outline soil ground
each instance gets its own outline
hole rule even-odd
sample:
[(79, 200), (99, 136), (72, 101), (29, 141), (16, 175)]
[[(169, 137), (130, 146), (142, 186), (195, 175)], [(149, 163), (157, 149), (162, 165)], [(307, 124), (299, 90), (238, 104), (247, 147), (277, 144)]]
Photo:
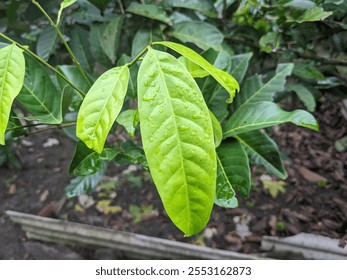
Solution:
[[(106, 259), (119, 257), (109, 250), (101, 249), (91, 250), (73, 249), (61, 245), (45, 244), (27, 239), (24, 232), (4, 215), (5, 210), (13, 210), (45, 216), (53, 216), (57, 218), (153, 236), (246, 253), (260, 252), (260, 242), (263, 235), (289, 236), (301, 232), (313, 233), (340, 239), (340, 243), (343, 247), (347, 238), (347, 152), (338, 152), (335, 147), (335, 141), (347, 135), (347, 120), (343, 117), (341, 101), (330, 98), (321, 101), (315, 114), (320, 126), (320, 133), (291, 125), (285, 125), (274, 128), (272, 136), (277, 143), (283, 155), (288, 177), (284, 182), (271, 176), (264, 175), (263, 168), (253, 167), (254, 175), (251, 195), (247, 200), (239, 198), (240, 207), (235, 209), (214, 208), (209, 224), (203, 232), (193, 237), (185, 238), (173, 225), (165, 213), (157, 193), (148, 173), (138, 169), (134, 166), (127, 167), (111, 164), (102, 182), (95, 192), (66, 202), (57, 213), (54, 203), (64, 198), (64, 189), (71, 179), (68, 175), (68, 168), (74, 149), (74, 143), (60, 131), (50, 131), (29, 136), (20, 140), (16, 145), (16, 150), (22, 163), (20, 171), (5, 165), (0, 168), (0, 259)], [(271, 195), (271, 191), (279, 191), (278, 196)], [(270, 189), (263, 186), (270, 181)]]

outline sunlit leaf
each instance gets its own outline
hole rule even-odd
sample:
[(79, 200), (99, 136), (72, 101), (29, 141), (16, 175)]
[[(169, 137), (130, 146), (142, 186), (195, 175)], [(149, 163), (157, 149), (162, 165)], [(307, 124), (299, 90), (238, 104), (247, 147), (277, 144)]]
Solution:
[(14, 44), (13, 44), (0, 49), (0, 144), (3, 145), (5, 144), (5, 131), (7, 127), (8, 122), (13, 101), (19, 93), (23, 85), (25, 72), (25, 60), (21, 49), (20, 49)]
[(152, 177), (160, 195), (167, 213), (174, 223), (179, 228), (188, 236), (198, 232), (207, 224), (212, 208), (215, 193), (216, 167), (216, 157), (213, 130), (208, 108), (204, 102), (202, 95), (197, 85), (186, 69), (172, 55), (149, 48), (147, 53), (140, 67), (138, 82), (138, 98), (142, 140)]
[(76, 131), (77, 137), (81, 139), (89, 148), (93, 149), (99, 153), (101, 153), (107, 136), (111, 128), (123, 105), (125, 95), (127, 91), (129, 76), (129, 69), (126, 65), (120, 67), (112, 68), (100, 76), (90, 89), (82, 103), (81, 107), (78, 114)]
[(323, 20), (333, 14), (333, 12), (327, 12), (321, 7), (313, 7), (305, 10), (305, 12), (299, 17), (293, 20), (296, 22), (301, 23), (306, 22), (319, 21)]
[(235, 95), (236, 91), (239, 91), (239, 86), (236, 80), (232, 76), (225, 72), (219, 69), (211, 64), (201, 56), (192, 50), (182, 45), (176, 43), (163, 41), (164, 42), (157, 42), (153, 43), (156, 45), (158, 44), (166, 46), (177, 52), (183, 56), (189, 59), (209, 73), (227, 90), (230, 95), (228, 102), (231, 103)]

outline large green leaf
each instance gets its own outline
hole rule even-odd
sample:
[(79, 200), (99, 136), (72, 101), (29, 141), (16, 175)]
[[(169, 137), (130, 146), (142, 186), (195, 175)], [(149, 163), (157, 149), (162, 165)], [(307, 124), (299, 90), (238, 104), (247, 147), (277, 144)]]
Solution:
[(237, 110), (227, 121), (224, 126), (224, 137), (234, 136), (238, 134), (262, 128), (264, 128), (280, 124), (287, 122), (291, 122), (297, 125), (309, 128), (314, 130), (318, 130), (318, 124), (314, 117), (309, 113), (303, 110), (295, 110), (291, 112), (284, 111), (277, 104), (267, 101), (260, 102), (255, 102), (242, 106), (242, 110)]
[(181, 22), (175, 25), (172, 30), (169, 34), (174, 37), (185, 43), (188, 42), (193, 43), (203, 50), (208, 50), (206, 49), (212, 48), (216, 50), (221, 50), (221, 45), (224, 39), (224, 35), (214, 26), (204, 22), (198, 21), (187, 21), (185, 22)]
[(166, 46), (177, 52), (195, 63), (205, 70), (217, 80), (228, 92), (230, 96), (228, 102), (232, 102), (236, 92), (239, 90), (239, 86), (236, 80), (229, 74), (223, 71), (216, 67), (211, 64), (201, 56), (189, 48), (179, 44), (171, 42), (164, 41), (162, 42), (156, 42), (153, 44), (157, 45), (157, 44)]
[(169, 25), (171, 25), (171, 20), (170, 16), (168, 16), (166, 12), (158, 6), (153, 4), (146, 4), (132, 3), (128, 9), (126, 10), (131, 13), (132, 13), (149, 18), (163, 22)]
[(42, 32), (39, 37), (37, 41), (37, 45), (36, 50), (38, 55), (43, 59), (47, 61), (52, 53), (54, 52), (58, 41), (58, 35), (55, 29), (50, 25), (48, 25)]
[(93, 150), (89, 149), (82, 141), (77, 141), (76, 148), (74, 156), (69, 168), (69, 173), (77, 176), (84, 176), (96, 173), (103, 168), (103, 161), (107, 160), (108, 161), (112, 160), (116, 155), (120, 152), (109, 148), (104, 149), (101, 154), (99, 154)]
[(138, 85), (138, 101), (142, 139), (144, 148), (152, 176), (167, 212), (174, 223), (179, 228), (188, 236), (198, 232), (206, 226), (212, 209), (216, 182), (216, 156), (213, 131), (209, 111), (204, 101), (201, 93), (196, 83), (184, 66), (176, 59), (172, 55), (149, 48), (139, 70)]
[(101, 24), (93, 23), (90, 28), (89, 36), (88, 39), (90, 50), (95, 60), (99, 63), (103, 65), (107, 65), (111, 64), (109, 59), (103, 50), (101, 46), (101, 44), (102, 36), (107, 25), (106, 23)]
[(111, 60), (112, 64), (116, 64), (115, 63), (117, 57), (118, 49), (120, 41), (121, 30), (123, 25), (124, 17), (123, 15), (118, 15), (107, 25), (102, 35), (101, 40), (101, 46), (108, 58)]
[(220, 206), (225, 207), (233, 207), (237, 206), (237, 201), (234, 190), (237, 190), (243, 197), (248, 197), (251, 185), (250, 170), (248, 159), (248, 157), (241, 144), (236, 141), (230, 142), (224, 141), (217, 149), (218, 172), (217, 175), (217, 186), (215, 203)]
[(234, 136), (241, 144), (245, 149), (253, 163), (261, 165), (265, 167), (268, 171), (270, 173), (277, 176), (282, 179), (286, 179), (287, 174), (284, 168), (276, 143), (264, 133), (260, 131), (253, 131), (241, 134)]
[(23, 85), (25, 72), (25, 60), (21, 49), (20, 49), (14, 44), (13, 44), (0, 49), (0, 144), (3, 145), (5, 144), (5, 131), (7, 127), (8, 122), (13, 101), (19, 93)]
[(241, 84), (244, 78), (249, 66), (249, 62), (253, 55), (253, 53), (246, 53), (237, 55), (231, 57), (231, 62), (230, 71), (229, 73), (237, 80), (239, 84)]
[(51, 78), (48, 71), (36, 60), (27, 55), (25, 56), (26, 62), (26, 70), (23, 88), (17, 98), (17, 99), (28, 111), (32, 113), (32, 116), (27, 117), (27, 119), (36, 120), (42, 123), (53, 124), (58, 124), (62, 122), (62, 94), (58, 91)]
[(99, 153), (101, 153), (107, 136), (111, 128), (123, 105), (124, 99), (127, 89), (129, 78), (129, 69), (127, 65), (119, 67), (116, 67), (109, 70), (100, 76), (90, 89), (82, 103), (77, 119), (76, 134), (89, 148), (93, 149)]
[(195, 11), (198, 11), (204, 14), (209, 17), (216, 18), (217, 16), (217, 12), (213, 5), (213, 2), (209, 0), (189, 0), (185, 1), (179, 0), (169, 0), (169, 2), (173, 7), (177, 7), (191, 9)]
[(299, 17), (293, 20), (294, 21), (300, 23), (307, 22), (318, 21), (323, 20), (333, 14), (333, 12), (327, 12), (321, 7), (313, 7), (306, 9), (304, 13)]
[[(61, 65), (57, 67), (57, 70), (63, 74), (79, 89), (83, 92), (86, 93), (90, 88), (89, 82), (88, 84), (85, 79), (79, 70), (77, 66), (71, 65)], [(58, 79), (58, 83), (62, 91), (68, 85), (64, 80), (59, 77), (57, 77)], [(75, 95), (79, 97), (79, 95), (75, 90)]]

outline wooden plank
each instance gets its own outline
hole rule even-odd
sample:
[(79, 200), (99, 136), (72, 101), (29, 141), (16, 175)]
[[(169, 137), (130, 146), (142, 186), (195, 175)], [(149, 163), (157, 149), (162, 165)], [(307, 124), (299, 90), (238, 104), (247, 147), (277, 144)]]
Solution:
[(42, 217), (24, 213), (12, 211), (6, 211), (6, 214), (15, 222), (21, 225), (27, 233), (28, 237), (35, 239), (52, 242), (56, 242), (85, 247), (103, 247), (116, 249), (122, 251), (125, 257), (139, 259), (232, 259), (237, 260), (260, 259), (255, 256), (229, 251), (194, 245), (186, 243), (169, 240), (137, 234), (125, 232), (82, 224)]

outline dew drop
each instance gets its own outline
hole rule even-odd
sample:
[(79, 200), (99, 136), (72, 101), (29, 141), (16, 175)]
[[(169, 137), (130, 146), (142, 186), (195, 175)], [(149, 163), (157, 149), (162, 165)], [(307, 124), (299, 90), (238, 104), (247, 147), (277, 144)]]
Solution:
[(186, 126), (179, 126), (179, 130), (182, 131), (187, 131), (189, 128)]
[(191, 117), (194, 119), (200, 119), (201, 117), (201, 115), (196, 114)]

